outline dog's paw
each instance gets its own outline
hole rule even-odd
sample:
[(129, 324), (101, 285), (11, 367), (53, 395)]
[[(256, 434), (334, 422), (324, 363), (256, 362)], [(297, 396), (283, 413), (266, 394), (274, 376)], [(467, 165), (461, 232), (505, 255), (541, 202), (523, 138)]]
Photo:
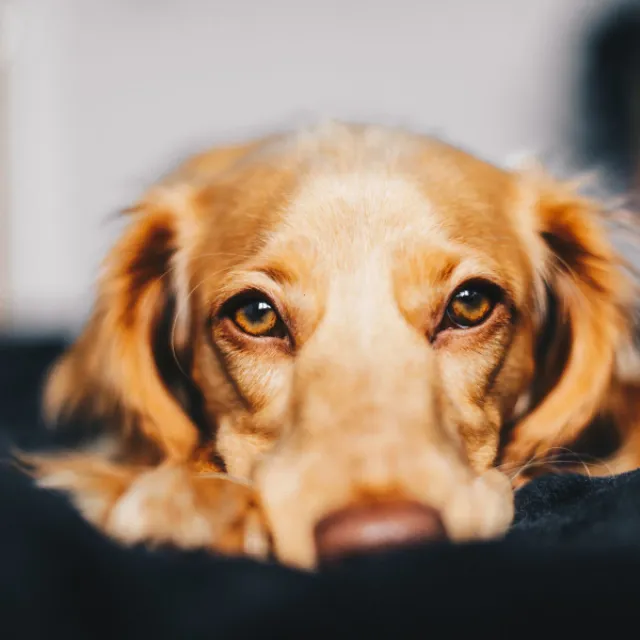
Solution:
[(268, 555), (269, 545), (266, 527), (256, 495), (250, 486), (233, 480), (222, 474), (194, 474), (188, 467), (164, 465), (140, 474), (116, 502), (105, 523), (105, 529), (108, 534), (126, 544), (134, 544), (142, 541), (153, 544), (167, 544), (182, 548), (206, 548), (229, 554), (240, 554), (263, 558)]
[(57, 458), (44, 457), (31, 457), (26, 460), (40, 486), (63, 491), (86, 518), (108, 535), (126, 545), (144, 543), (152, 546), (165, 545), (189, 549), (200, 548), (233, 555), (246, 555), (264, 559), (270, 552), (270, 540), (258, 499), (250, 486), (220, 473), (197, 473), (187, 466), (166, 464), (153, 468), (132, 468), (108, 462), (93, 456), (77, 455)]
[(100, 529), (104, 529), (104, 525), (113, 507), (134, 480), (140, 471), (132, 467), (112, 463), (99, 456), (76, 453), (66, 454), (55, 455), (17, 455), (17, 462), (35, 481), (39, 487), (59, 491), (67, 495), (78, 511), (89, 521)]
[(444, 512), (447, 527), (452, 539), (462, 541), (497, 538), (505, 534), (513, 520), (514, 512), (514, 497), (509, 478), (495, 469), (490, 469), (456, 492), (450, 497), (447, 508)]

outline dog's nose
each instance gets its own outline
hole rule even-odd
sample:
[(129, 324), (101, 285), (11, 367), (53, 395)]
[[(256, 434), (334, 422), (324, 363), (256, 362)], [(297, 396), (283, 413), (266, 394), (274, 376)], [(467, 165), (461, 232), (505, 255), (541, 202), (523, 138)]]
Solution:
[(320, 564), (325, 564), (352, 555), (391, 549), (426, 541), (434, 541), (446, 538), (445, 530), (439, 513), (434, 509), (415, 502), (384, 502), (353, 506), (331, 513), (318, 522), (314, 531), (317, 556)]

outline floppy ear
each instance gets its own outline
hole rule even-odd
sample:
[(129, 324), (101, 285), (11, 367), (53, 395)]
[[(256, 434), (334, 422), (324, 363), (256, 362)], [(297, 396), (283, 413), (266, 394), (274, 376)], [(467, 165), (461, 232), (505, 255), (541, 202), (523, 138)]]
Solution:
[(617, 352), (628, 338), (630, 329), (631, 287), (621, 259), (614, 248), (604, 224), (604, 211), (598, 203), (578, 196), (571, 186), (558, 184), (546, 178), (524, 176), (522, 185), (528, 200), (525, 210), (525, 226), (533, 230), (528, 243), (539, 294), (545, 290), (549, 300), (538, 300), (540, 311), (540, 336), (551, 328), (554, 332), (555, 349), (547, 348), (540, 355), (542, 361), (536, 364), (538, 378), (533, 385), (540, 391), (532, 409), (514, 428), (511, 441), (505, 452), (506, 462), (521, 464), (534, 457), (544, 457), (552, 447), (565, 446), (575, 440), (603, 406), (615, 372)]
[[(170, 390), (159, 366), (156, 342), (168, 315), (173, 313), (180, 288), (186, 288), (181, 239), (182, 227), (188, 219), (189, 197), (178, 186), (158, 188), (129, 212), (130, 220), (124, 233), (108, 255), (99, 285), (97, 300), (90, 319), (82, 335), (51, 371), (45, 391), (45, 412), (50, 419), (59, 420), (75, 417), (105, 421), (145, 436), (156, 444), (161, 456), (179, 460), (189, 457), (197, 443), (198, 431)], [(170, 320), (171, 337), (185, 338), (189, 323), (188, 310), (180, 309), (179, 317)]]

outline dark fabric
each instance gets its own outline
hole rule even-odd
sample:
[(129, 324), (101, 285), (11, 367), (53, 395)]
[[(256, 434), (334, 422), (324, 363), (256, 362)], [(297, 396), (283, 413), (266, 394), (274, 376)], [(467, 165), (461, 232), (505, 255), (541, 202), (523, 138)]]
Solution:
[(65, 344), (64, 340), (54, 337), (23, 338), (0, 336), (0, 436), (6, 445), (10, 440), (23, 446), (39, 444), (48, 437), (39, 415), (39, 401), (42, 379), (51, 363), (61, 352)]
[[(457, 546), (443, 544), (357, 560), (316, 576), (280, 567), (195, 553), (122, 549), (95, 532), (57, 495), (34, 489), (26, 478), (5, 464), (0, 466), (0, 638), (135, 639), (192, 638), (331, 638), (335, 637), (454, 638), (465, 631), (477, 637), (553, 637), (563, 629), (565, 637), (592, 637), (615, 632), (635, 632), (640, 598), (640, 472), (595, 480), (574, 476), (542, 478), (524, 488), (517, 496), (518, 517), (511, 533), (503, 542)], [(29, 345), (0, 351), (0, 423), (5, 425), (5, 439), (37, 442), (35, 408), (16, 405), (36, 399), (33, 389), (59, 346), (52, 342), (42, 349)], [(9, 363), (7, 353), (22, 362)]]

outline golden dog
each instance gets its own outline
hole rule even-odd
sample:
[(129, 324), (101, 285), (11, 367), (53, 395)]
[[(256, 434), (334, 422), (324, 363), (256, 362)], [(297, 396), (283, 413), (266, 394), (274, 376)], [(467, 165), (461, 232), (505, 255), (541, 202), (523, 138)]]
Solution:
[[(271, 552), (283, 562), (305, 568), (352, 553), (447, 537), (453, 541), (497, 537), (509, 527), (513, 513), (513, 492), (507, 472), (573, 443), (594, 421), (606, 419), (622, 440), (621, 448), (601, 469), (619, 471), (639, 465), (635, 361), (631, 358), (633, 285), (606, 232), (604, 207), (539, 171), (505, 171), (431, 138), (389, 128), (334, 123), (299, 132), (279, 135), (195, 156), (153, 188), (129, 211), (129, 226), (108, 256), (95, 308), (83, 334), (52, 371), (45, 398), (49, 416), (59, 419), (75, 416), (98, 418), (109, 427), (110, 447), (32, 460), (41, 485), (66, 490), (87, 519), (122, 542), (162, 543), (263, 556)], [(510, 434), (501, 462), (501, 442)]]

